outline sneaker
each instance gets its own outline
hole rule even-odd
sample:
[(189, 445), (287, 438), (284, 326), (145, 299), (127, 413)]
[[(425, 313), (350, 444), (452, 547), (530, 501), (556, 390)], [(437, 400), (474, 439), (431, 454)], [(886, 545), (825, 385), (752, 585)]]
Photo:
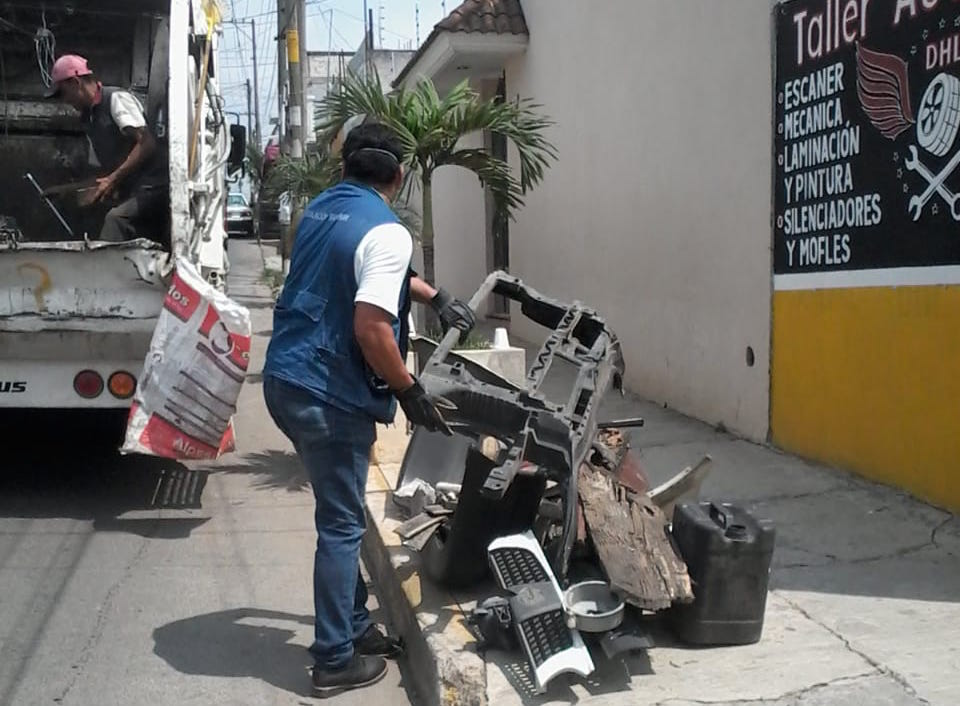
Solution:
[(315, 664), (312, 674), (313, 691), (317, 696), (328, 697), (352, 689), (359, 688), (374, 684), (383, 678), (387, 672), (387, 665), (385, 660), (380, 657), (362, 655), (355, 653), (351, 659), (345, 666), (335, 669), (327, 669)]
[(401, 638), (385, 634), (376, 626), (371, 624), (363, 634), (363, 635), (354, 641), (355, 650), (364, 656), (397, 657), (403, 653), (404, 649), (403, 642)]

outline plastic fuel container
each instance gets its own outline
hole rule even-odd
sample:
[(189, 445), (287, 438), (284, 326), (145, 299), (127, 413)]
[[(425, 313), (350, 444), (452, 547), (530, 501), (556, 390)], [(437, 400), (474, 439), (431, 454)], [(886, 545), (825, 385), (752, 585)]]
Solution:
[(763, 625), (770, 566), (774, 547), (775, 531), (773, 521), (757, 519), (741, 507), (727, 503), (701, 502), (678, 504), (674, 509), (672, 532), (691, 577), (695, 599), (691, 604), (677, 604), (671, 610), (672, 625), (678, 637), (688, 643), (702, 645), (734, 645), (755, 643), (760, 639)]

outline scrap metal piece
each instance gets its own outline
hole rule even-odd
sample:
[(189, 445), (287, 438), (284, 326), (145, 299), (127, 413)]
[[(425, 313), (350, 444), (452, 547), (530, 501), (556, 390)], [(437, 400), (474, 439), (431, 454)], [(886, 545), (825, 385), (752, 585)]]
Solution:
[(691, 467), (689, 466), (675, 476), (648, 492), (650, 499), (663, 513), (667, 517), (673, 517), (673, 507), (680, 501), (697, 500), (700, 495), (700, 488), (708, 473), (712, 462), (712, 457), (707, 453), (698, 463)]
[(531, 667), (538, 692), (543, 693), (549, 681), (561, 673), (570, 672), (585, 677), (594, 671), (593, 661), (578, 631), (567, 627), (563, 598), (557, 581), (538, 542), (531, 532), (496, 538), (488, 547), (488, 558), (498, 584), (513, 595), (508, 599), (516, 634)]
[(16, 219), (10, 216), (0, 215), (0, 244), (9, 244), (15, 250), (23, 238), (23, 236), (18, 226)]
[(655, 646), (653, 639), (643, 628), (637, 620), (628, 615), (619, 627), (606, 633), (600, 638), (599, 643), (606, 657), (611, 660), (625, 652), (629, 652), (649, 649)]
[(513, 617), (508, 598), (500, 596), (494, 596), (480, 602), (477, 607), (473, 609), (466, 619), (467, 624), (473, 627), (478, 637), (478, 649), (497, 648), (507, 651), (514, 649), (517, 645)]
[(71, 194), (81, 192), (93, 188), (97, 186), (97, 179), (92, 178), (48, 187), (41, 192), (45, 196), (49, 196)]
[(424, 548), (430, 541), (441, 527), (442, 523), (442, 518), (434, 518), (436, 521), (427, 525), (417, 534), (409, 538), (402, 541), (403, 546), (418, 552), (422, 552)]
[(568, 627), (574, 627), (583, 632), (596, 633), (605, 633), (618, 627), (623, 621), (625, 606), (623, 602), (606, 581), (596, 580), (590, 580), (576, 583), (567, 588), (563, 595), (564, 604), (568, 617)]
[(407, 540), (428, 529), (439, 525), (443, 520), (443, 515), (433, 516), (423, 512), (405, 521), (396, 527), (393, 531), (403, 540)]

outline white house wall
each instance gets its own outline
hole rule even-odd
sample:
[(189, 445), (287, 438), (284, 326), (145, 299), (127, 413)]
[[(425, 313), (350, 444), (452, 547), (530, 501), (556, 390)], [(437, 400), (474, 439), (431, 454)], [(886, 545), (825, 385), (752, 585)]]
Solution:
[[(758, 440), (768, 432), (770, 308), (771, 77), (771, 0), (606, 0), (602, 3), (547, 0), (522, 0), (531, 38), (526, 53), (507, 64), (507, 97), (533, 96), (558, 123), (549, 133), (561, 157), (511, 226), (511, 271), (536, 288), (562, 298), (583, 300), (606, 316), (624, 343), (628, 385), (639, 394)], [(437, 189), (438, 274), (460, 296), (474, 287), (483, 238), (482, 200), (474, 178), (468, 175), (444, 187)], [(516, 314), (513, 323), (514, 334), (534, 338), (543, 335)], [(459, 235), (456, 249), (440, 242), (454, 231)], [(747, 347), (752, 348), (754, 365), (747, 366)]]
[[(433, 197), (435, 236), (435, 264), (438, 283), (458, 297), (467, 301), (486, 276), (486, 229), (484, 191), (476, 175), (465, 169), (453, 166), (444, 166), (435, 171)], [(462, 139), (457, 146), (462, 149), (483, 147), (483, 137), (480, 132)]]

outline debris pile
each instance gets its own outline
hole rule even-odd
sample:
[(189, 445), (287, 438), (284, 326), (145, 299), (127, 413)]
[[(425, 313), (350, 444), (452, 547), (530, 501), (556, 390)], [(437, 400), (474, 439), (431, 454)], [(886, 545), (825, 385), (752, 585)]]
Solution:
[[(677, 605), (712, 606), (712, 613), (688, 612), (693, 624), (711, 622), (722, 626), (709, 635), (709, 643), (759, 640), (759, 630), (732, 636), (722, 628), (728, 605), (714, 595), (706, 601), (671, 533), (671, 519), (700, 507), (685, 501), (696, 499), (711, 462), (709, 455), (652, 490), (623, 429), (643, 426), (643, 419), (599, 420), (600, 401), (611, 388), (621, 391), (624, 364), (618, 339), (596, 312), (578, 303), (567, 304), (545, 297), (515, 278), (498, 271), (489, 277), (469, 302), (476, 311), (489, 295), (501, 295), (518, 303), (524, 315), (551, 330), (521, 386), (452, 351), (459, 334), (451, 329), (440, 343), (414, 338), (422, 385), (457, 405), (447, 416), (454, 437), (416, 429), (410, 441), (393, 499), (410, 517), (396, 529), (405, 545), (419, 552), (426, 576), (448, 587), (472, 587), (491, 575), (503, 593), (479, 602), (469, 619), (482, 646), (523, 650), (539, 690), (564, 671), (586, 676), (595, 668), (587, 643), (595, 643), (608, 657), (653, 646), (640, 617), (642, 612), (667, 611)], [(726, 527), (728, 520), (745, 514), (739, 508), (707, 503), (722, 509), (710, 515), (720, 535), (694, 542), (698, 571), (721, 547), (727, 552), (723, 571), (709, 571), (713, 578), (752, 569), (753, 604), (738, 606), (756, 617), (759, 596), (765, 597), (773, 528), (755, 523), (747, 530)], [(544, 383), (556, 360), (575, 370), (564, 400), (554, 401), (544, 393)]]

